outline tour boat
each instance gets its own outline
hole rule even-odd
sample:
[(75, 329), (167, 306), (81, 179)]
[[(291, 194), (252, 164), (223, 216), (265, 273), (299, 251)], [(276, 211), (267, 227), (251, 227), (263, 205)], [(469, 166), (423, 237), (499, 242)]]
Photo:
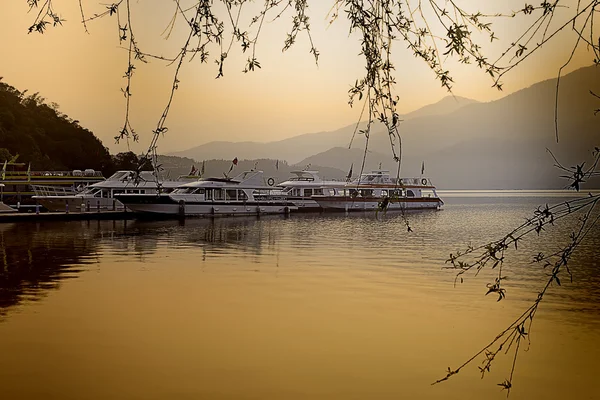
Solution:
[[(123, 193), (140, 194), (153, 194), (158, 192), (156, 176), (150, 171), (142, 171), (136, 178), (136, 171), (122, 170), (115, 173), (105, 180), (88, 186), (79, 191), (62, 187), (33, 185), (35, 194), (32, 199), (50, 211), (58, 212), (105, 211), (109, 210), (116, 211), (123, 211), (125, 207), (122, 203), (115, 199), (115, 195)], [(175, 180), (160, 180), (161, 192), (169, 192), (186, 182), (195, 181), (199, 177), (189, 176), (183, 176)]]
[(62, 189), (60, 190), (74, 192), (77, 187), (83, 187), (106, 180), (101, 172), (91, 169), (62, 171), (50, 170), (31, 170), (30, 164), (4, 161), (4, 165), (0, 163), (2, 170), (0, 181), (0, 200), (6, 204), (30, 207), (36, 203), (31, 199), (35, 193), (34, 186), (47, 185)]
[(222, 216), (268, 214), (285, 214), (297, 208), (293, 203), (288, 200), (282, 190), (273, 187), (267, 184), (264, 177), (263, 171), (251, 170), (243, 173), (233, 178), (203, 178), (194, 182), (183, 184), (170, 193), (157, 195), (139, 194), (121, 194), (116, 196), (129, 209), (137, 213), (170, 216)]
[(311, 197), (314, 195), (323, 195), (326, 189), (338, 187), (344, 183), (340, 181), (325, 181), (320, 178), (317, 171), (302, 170), (300, 171), (291, 171), (292, 176), (285, 181), (276, 185), (280, 187), (286, 195), (288, 200), (292, 202), (297, 207), (299, 211), (318, 211), (322, 210), (321, 206)]
[(351, 211), (374, 210), (404, 210), (427, 209), (438, 209), (444, 204), (437, 194), (435, 187), (427, 177), (394, 179), (390, 177), (389, 171), (383, 170), (376, 170), (369, 173), (361, 174), (359, 178), (354, 181), (335, 187), (328, 188), (323, 195), (313, 195), (312, 197), (324, 210), (340, 210)]

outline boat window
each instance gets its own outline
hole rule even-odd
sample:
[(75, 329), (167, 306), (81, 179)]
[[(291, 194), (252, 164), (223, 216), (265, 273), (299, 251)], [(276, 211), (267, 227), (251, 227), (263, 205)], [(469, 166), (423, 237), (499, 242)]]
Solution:
[(102, 190), (102, 198), (109, 198), (110, 196), (110, 190)]
[(413, 191), (411, 190), (407, 190), (406, 193), (407, 197), (415, 197), (415, 195)]
[(329, 195), (331, 196), (335, 196), (336, 194), (336, 193), (335, 189), (329, 189)]
[(207, 200), (212, 200), (213, 190), (211, 189), (206, 189), (205, 198)]
[(226, 200), (237, 200), (237, 190), (233, 189), (227, 189), (225, 192), (226, 196)]
[(223, 193), (224, 195), (223, 190), (219, 189), (214, 189), (214, 193), (213, 193), (215, 201), (216, 200), (223, 200), (224, 198)]
[(312, 189), (304, 189), (304, 197), (308, 197), (312, 196), (313, 193)]
[(247, 196), (245, 192), (242, 190), (238, 190), (238, 199), (241, 200), (245, 200), (243, 201), (247, 200)]
[(388, 195), (388, 191), (386, 190), (381, 190), (380, 196), (381, 195), (383, 197), (387, 197)]
[(373, 190), (371, 189), (362, 189), (360, 192), (363, 197), (372, 196), (373, 194)]
[(195, 193), (201, 195), (205, 194), (205, 189), (201, 188), (200, 188), (198, 189), (197, 189)]
[(317, 195), (323, 195), (323, 189), (321, 188), (317, 188), (319, 189), (314, 189), (314, 193), (312, 194)]

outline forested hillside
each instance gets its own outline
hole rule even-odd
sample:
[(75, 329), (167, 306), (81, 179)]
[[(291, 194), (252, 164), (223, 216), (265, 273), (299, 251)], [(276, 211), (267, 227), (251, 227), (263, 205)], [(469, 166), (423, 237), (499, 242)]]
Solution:
[(115, 164), (118, 160), (111, 157), (108, 150), (92, 132), (82, 127), (79, 122), (60, 112), (56, 103), (46, 103), (44, 98), (37, 93), (28, 95), (26, 89), (22, 92), (2, 81), (0, 76), (0, 149), (2, 154), (7, 155), (6, 150), (13, 157), (18, 155), (18, 162), (30, 163), (33, 170), (51, 169), (58, 170), (67, 170), (91, 168), (108, 174), (115, 170)]

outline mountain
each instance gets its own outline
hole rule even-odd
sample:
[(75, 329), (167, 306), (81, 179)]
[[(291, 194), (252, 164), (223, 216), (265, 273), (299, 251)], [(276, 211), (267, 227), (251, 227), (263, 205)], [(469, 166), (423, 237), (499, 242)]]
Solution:
[[(480, 103), (467, 99), (447, 97), (436, 103), (405, 115), (399, 129), (402, 137), (402, 176), (420, 175), (422, 161), (426, 166), (426, 173), (440, 188), (453, 189), (539, 189), (560, 188), (568, 185), (569, 181), (559, 178), (565, 174), (554, 167), (554, 162), (547, 149), (551, 150), (565, 166), (569, 167), (590, 159), (593, 148), (600, 145), (600, 114), (595, 116), (593, 110), (600, 108), (600, 101), (589, 93), (600, 93), (600, 68), (591, 65), (561, 77), (558, 101), (558, 120), (559, 142), (555, 139), (555, 109), (556, 79), (545, 80), (492, 102)], [(285, 159), (292, 162), (333, 167), (346, 172), (354, 162), (354, 173), (362, 162), (365, 141), (363, 135), (356, 135), (351, 149), (344, 148), (350, 140), (356, 125), (349, 125), (336, 131), (307, 134), (275, 142), (220, 143), (228, 149), (225, 158), (241, 157), (253, 158), (260, 157)], [(366, 169), (370, 169), (382, 162), (382, 167), (395, 171), (388, 135), (383, 126), (375, 124), (370, 135)], [(195, 159), (214, 158), (223, 148), (217, 149), (217, 143), (213, 142), (181, 153)]]
[[(233, 159), (234, 157), (251, 159), (258, 158), (282, 159), (292, 163), (297, 163), (306, 158), (334, 147), (349, 146), (357, 124), (352, 124), (334, 131), (303, 134), (283, 140), (264, 143), (258, 142), (236, 142), (214, 141), (183, 151), (169, 153), (169, 155), (192, 158), (198, 161), (206, 159)], [(438, 102), (421, 108), (399, 117), (404, 120), (432, 115), (443, 115), (459, 109), (467, 105), (477, 103), (475, 100), (459, 97), (448, 96)], [(352, 147), (359, 148), (363, 147), (362, 136), (356, 135)], [(382, 131), (383, 126), (379, 124), (374, 124), (374, 131)], [(363, 128), (365, 123), (361, 123), (358, 128)]]
[[(348, 171), (352, 165), (353, 176), (357, 176), (361, 170), (364, 153), (364, 149), (341, 147), (335, 147), (326, 151), (307, 158), (298, 163), (300, 165), (311, 165), (311, 169), (316, 165), (327, 165), (343, 171), (344, 170)], [(368, 151), (364, 167), (365, 172), (379, 168), (380, 164), (382, 169), (385, 169), (396, 172), (397, 165), (392, 158), (384, 154), (372, 151)]]
[(14, 157), (18, 162), (31, 163), (31, 169), (54, 169), (61, 170), (86, 169), (105, 170), (110, 168), (113, 163), (107, 148), (103, 146), (101, 141), (90, 131), (81, 126), (77, 120), (73, 120), (58, 110), (58, 105), (54, 103), (47, 104), (44, 98), (37, 93), (27, 95), (27, 90), (21, 92), (15, 88), (3, 82), (0, 76), (0, 148), (2, 156), (1, 162)]
[[(228, 173), (232, 177), (244, 171), (256, 168), (264, 172), (265, 177), (272, 177), (277, 182), (281, 182), (291, 176), (291, 171), (305, 169), (308, 164), (290, 165), (285, 161), (272, 159), (238, 159), (238, 162), (230, 172), (232, 165), (232, 160), (213, 159), (198, 163), (191, 159), (174, 156), (159, 156), (158, 162), (165, 171), (165, 175), (171, 178), (189, 174), (193, 168), (201, 172), (204, 164), (204, 177), (222, 177), (224, 173)], [(328, 166), (324, 166), (312, 163), (310, 167), (319, 171), (322, 179), (341, 179), (345, 177), (348, 172)]]
[(450, 114), (467, 105), (478, 103), (478, 101), (458, 96), (446, 96), (441, 100), (434, 104), (428, 105), (406, 114), (401, 117), (404, 120), (429, 116)]

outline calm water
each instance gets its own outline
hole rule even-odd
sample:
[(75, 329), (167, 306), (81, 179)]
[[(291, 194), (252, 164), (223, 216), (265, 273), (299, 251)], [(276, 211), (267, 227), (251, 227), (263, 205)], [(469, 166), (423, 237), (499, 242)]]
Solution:
[[(509, 376), (510, 362), (505, 358), (499, 359), (486, 379), (480, 380), (476, 362), (446, 383), (430, 386), (449, 366), (456, 367), (475, 353), (527, 308), (545, 282), (547, 271), (528, 263), (536, 252), (556, 250), (571, 227), (551, 229), (508, 254), (507, 299), (501, 302), (484, 294), (494, 275), (484, 270), (478, 277), (467, 275), (464, 284), (454, 287), (454, 272), (442, 268), (449, 253), (499, 237), (521, 223), (539, 204), (561, 200), (536, 196), (464, 198), (449, 194), (444, 211), (408, 214), (414, 232), (408, 233), (399, 214), (336, 214), (184, 221), (104, 221), (0, 225), (0, 399), (504, 399), (506, 394), (497, 385)], [(572, 259), (573, 284), (564, 276), (562, 287), (552, 287), (535, 318), (529, 350), (519, 355), (511, 399), (600, 399), (600, 235), (598, 230)]]

